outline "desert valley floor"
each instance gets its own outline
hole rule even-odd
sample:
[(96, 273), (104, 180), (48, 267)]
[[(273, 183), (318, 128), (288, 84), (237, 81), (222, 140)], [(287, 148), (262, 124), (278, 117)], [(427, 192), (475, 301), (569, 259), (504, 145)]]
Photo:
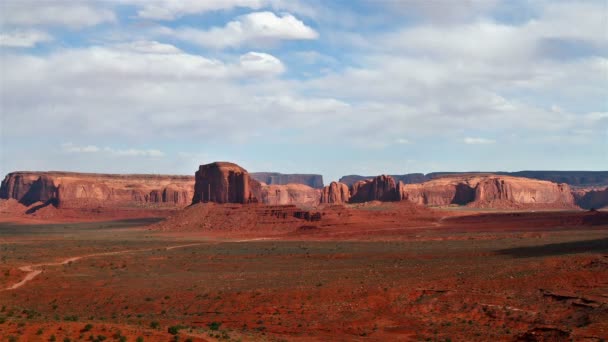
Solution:
[[(244, 222), (252, 217), (246, 212), (256, 210), (255, 218), (267, 217), (254, 231), (219, 232), (209, 229), (188, 229), (189, 216), (184, 213), (158, 210), (159, 216), (170, 216), (162, 223), (153, 213), (112, 221), (99, 214), (97, 221), (5, 219), (0, 224), (0, 333), (3, 341), (408, 341), (602, 341), (608, 338), (608, 213), (600, 211), (507, 212), (460, 209), (423, 209), (423, 215), (411, 215), (411, 205), (375, 202), (327, 209), (320, 223), (304, 224), (285, 221), (268, 206), (198, 204), (185, 211), (189, 215), (217, 215)], [(165, 229), (174, 222), (181, 222), (182, 229)], [(273, 212), (265, 217), (258, 210)]]

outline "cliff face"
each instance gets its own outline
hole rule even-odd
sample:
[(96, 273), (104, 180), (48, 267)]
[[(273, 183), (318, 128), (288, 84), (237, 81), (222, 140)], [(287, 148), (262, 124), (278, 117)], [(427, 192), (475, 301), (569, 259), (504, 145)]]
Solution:
[(30, 205), (36, 202), (51, 202), (57, 206), (66, 208), (77, 207), (106, 206), (129, 206), (150, 203), (183, 206), (190, 204), (193, 193), (194, 178), (190, 176), (140, 175), (95, 174), (87, 173), (54, 172), (14, 172), (7, 175), (0, 186), (0, 198), (8, 199), (12, 198), (25, 205)]
[[(608, 186), (608, 171), (520, 171), (516, 172), (435, 172), (426, 174), (416, 173), (400, 175), (391, 175), (397, 182), (401, 181), (405, 184), (416, 184), (421, 183), (435, 179), (455, 176), (476, 175), (491, 174), (518, 177), (523, 177), (533, 179), (551, 181), (557, 183), (565, 183), (574, 186)], [(350, 175), (341, 177), (339, 181), (350, 186), (359, 181), (374, 178), (370, 176)]]
[(365, 180), (356, 182), (352, 187), (350, 201), (352, 203), (359, 203), (377, 200), (380, 201), (396, 201), (400, 200), (399, 194), (397, 192), (397, 186), (395, 181), (392, 177), (385, 175), (375, 177), (371, 180)]
[(577, 189), (573, 191), (574, 200), (577, 205), (584, 209), (593, 209), (608, 208), (608, 186), (604, 189), (600, 188), (589, 188)]
[(320, 189), (324, 187), (322, 175), (312, 174), (286, 174), (266, 172), (258, 172), (256, 173), (250, 173), (250, 177), (262, 183), (269, 185), (303, 184), (316, 189)]
[(517, 177), (490, 175), (479, 176), (475, 175), (455, 176), (440, 178), (420, 184), (402, 184), (398, 186), (401, 199), (420, 204), (438, 206), (454, 204), (480, 208), (503, 208), (508, 209), (531, 208), (563, 209), (576, 207), (569, 185)]
[(320, 200), (321, 194), (321, 190), (312, 188), (302, 184), (288, 184), (286, 185), (269, 185), (261, 187), (261, 203), (269, 205), (294, 205), (310, 207), (317, 206)]
[(247, 171), (243, 168), (233, 163), (225, 162), (216, 162), (209, 164), (201, 165), (195, 174), (194, 195), (192, 202), (193, 204), (201, 202), (230, 203), (256, 203), (260, 197), (260, 184), (256, 181), (251, 179)]
[(350, 199), (350, 191), (347, 185), (343, 183), (336, 182), (332, 182), (329, 186), (324, 187), (322, 191), (320, 203), (341, 204), (348, 203)]

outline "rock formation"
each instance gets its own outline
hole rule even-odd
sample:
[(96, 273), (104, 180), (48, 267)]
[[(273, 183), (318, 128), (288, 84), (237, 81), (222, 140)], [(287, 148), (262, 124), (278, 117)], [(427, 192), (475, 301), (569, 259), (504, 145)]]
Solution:
[(321, 190), (317, 189), (301, 184), (287, 184), (285, 185), (262, 185), (261, 190), (261, 203), (269, 205), (296, 205), (302, 207), (313, 207), (318, 205), (321, 195)]
[(350, 201), (352, 203), (359, 203), (377, 200), (380, 201), (397, 201), (401, 199), (397, 191), (397, 186), (395, 181), (392, 177), (385, 175), (375, 177), (371, 180), (364, 180), (356, 182), (352, 187)]
[(262, 183), (269, 185), (303, 184), (316, 189), (320, 189), (324, 187), (322, 175), (312, 174), (286, 174), (266, 172), (258, 172), (256, 173), (250, 173), (250, 177)]
[(193, 204), (201, 202), (228, 203), (256, 203), (261, 196), (260, 191), (262, 186), (256, 181), (251, 179), (248, 172), (243, 168), (233, 163), (227, 162), (216, 162), (209, 164), (201, 165), (195, 174), (194, 195), (192, 202)]
[(604, 188), (605, 189), (599, 188), (591, 187), (589, 188), (581, 188), (573, 190), (573, 194), (576, 204), (580, 207), (584, 209), (593, 209), (608, 208), (608, 187)]
[[(516, 172), (435, 172), (426, 174), (416, 173), (400, 175), (390, 175), (397, 182), (401, 181), (405, 184), (419, 184), (430, 180), (454, 176), (459, 176), (475, 174), (480, 175), (491, 173), (490, 174), (519, 177), (550, 181), (557, 183), (565, 183), (574, 186), (608, 186), (608, 171), (520, 171)], [(350, 175), (341, 177), (339, 181), (350, 186), (359, 181), (374, 178), (370, 176)]]
[(341, 204), (348, 203), (350, 199), (350, 192), (349, 188), (346, 184), (338, 182), (333, 182), (328, 186), (324, 187), (322, 191), (320, 203)]
[(493, 175), (470, 175), (466, 176), (455, 176), (440, 178), (420, 184), (398, 184), (398, 190), (401, 199), (424, 205), (440, 206), (453, 204), (481, 208), (504, 208), (508, 209), (527, 208), (553, 208), (558, 209), (575, 208), (574, 200), (569, 186), (565, 184), (557, 184), (552, 182), (516, 177)]
[(63, 208), (74, 208), (108, 206), (114, 207), (150, 204), (161, 204), (175, 206), (185, 206), (190, 203), (193, 195), (194, 178), (190, 176), (102, 174), (63, 172), (14, 172), (7, 175), (0, 186), (0, 198), (7, 199), (14, 199), (27, 206), (37, 202), (50, 203)]

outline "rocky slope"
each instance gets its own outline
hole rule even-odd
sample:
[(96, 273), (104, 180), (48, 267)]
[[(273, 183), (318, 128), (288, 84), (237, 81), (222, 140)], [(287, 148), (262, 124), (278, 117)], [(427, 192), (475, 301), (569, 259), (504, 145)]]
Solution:
[(285, 174), (269, 172), (253, 172), (255, 173), (250, 173), (250, 177), (262, 183), (269, 185), (303, 184), (313, 188), (320, 189), (324, 187), (322, 175), (314, 174)]
[(27, 206), (37, 202), (50, 203), (63, 208), (75, 208), (105, 206), (133, 206), (149, 204), (160, 204), (176, 206), (185, 206), (191, 203), (193, 192), (194, 178), (190, 176), (101, 174), (64, 172), (14, 172), (7, 175), (0, 186), (0, 199), (14, 199)]

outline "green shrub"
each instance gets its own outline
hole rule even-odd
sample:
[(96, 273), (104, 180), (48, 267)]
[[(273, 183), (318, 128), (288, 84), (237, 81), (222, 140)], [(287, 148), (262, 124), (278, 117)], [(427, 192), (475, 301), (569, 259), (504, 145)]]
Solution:
[(150, 323), (150, 327), (154, 329), (158, 329), (160, 326), (159, 322), (155, 321), (153, 321)]
[(93, 327), (93, 325), (91, 324), (86, 324), (84, 328), (83, 327), (82, 332), (86, 332), (90, 331)]
[(217, 322), (212, 322), (207, 324), (210, 330), (216, 331), (220, 329), (221, 323)]
[(144, 342), (144, 341), (143, 337), (139, 336), (138, 338), (137, 336), (136, 342)]

